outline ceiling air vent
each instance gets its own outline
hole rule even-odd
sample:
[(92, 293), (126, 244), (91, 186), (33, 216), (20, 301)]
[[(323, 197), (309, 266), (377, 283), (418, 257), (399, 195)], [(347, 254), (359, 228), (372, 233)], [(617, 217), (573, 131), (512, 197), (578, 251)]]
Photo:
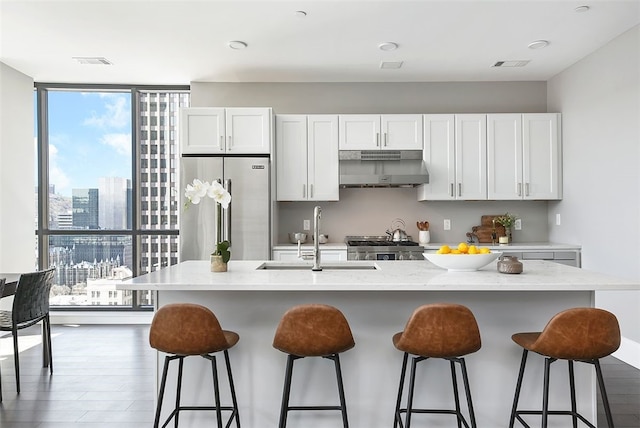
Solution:
[(491, 66), (493, 67), (523, 67), (527, 65), (530, 61), (531, 60), (513, 60), (509, 61), (498, 61)]
[(73, 59), (84, 65), (112, 65), (113, 63), (103, 57), (72, 57), (72, 60)]
[(380, 68), (383, 69), (398, 69), (402, 67), (403, 63), (403, 61), (389, 62), (391, 61), (384, 61), (380, 63)]

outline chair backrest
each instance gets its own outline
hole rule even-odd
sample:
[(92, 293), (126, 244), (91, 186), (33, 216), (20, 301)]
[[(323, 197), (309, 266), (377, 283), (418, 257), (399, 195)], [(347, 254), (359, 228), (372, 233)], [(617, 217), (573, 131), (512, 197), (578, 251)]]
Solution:
[(550, 320), (530, 350), (555, 358), (576, 360), (583, 359), (589, 360), (602, 358), (611, 354), (619, 348), (621, 341), (620, 329), (617, 318), (611, 313), (603, 309), (585, 307), (568, 309), (557, 314)]
[(275, 348), (286, 353), (299, 356), (325, 356), (345, 351), (354, 347), (355, 343), (349, 324), (341, 311), (334, 307), (323, 304), (302, 304), (290, 308), (283, 316), (276, 331), (273, 342)]
[(22, 274), (19, 279), (14, 297), (12, 313), (12, 317), (14, 324), (18, 324), (43, 319), (49, 312), (49, 297), (51, 288), (53, 284), (53, 280), (55, 268), (50, 268), (46, 270)]
[(461, 356), (475, 352), (481, 348), (481, 339), (478, 325), (472, 312), (467, 307), (458, 304), (442, 303), (422, 305), (415, 310), (406, 325), (405, 329), (396, 344), (397, 349), (417, 355), (440, 358)]

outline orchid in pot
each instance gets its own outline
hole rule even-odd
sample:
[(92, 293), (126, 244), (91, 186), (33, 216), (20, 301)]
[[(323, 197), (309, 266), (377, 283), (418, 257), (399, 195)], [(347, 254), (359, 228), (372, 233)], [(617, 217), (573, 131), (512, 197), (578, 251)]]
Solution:
[(194, 179), (192, 183), (187, 185), (184, 196), (188, 199), (185, 203), (185, 208), (188, 208), (190, 204), (198, 205), (203, 198), (208, 197), (215, 200), (217, 212), (216, 214), (217, 222), (216, 247), (211, 256), (211, 270), (215, 272), (223, 272), (227, 270), (227, 264), (230, 259), (229, 241), (221, 241), (222, 221), (222, 209), (227, 209), (231, 200), (231, 196), (227, 190), (217, 181), (208, 182), (198, 179)]

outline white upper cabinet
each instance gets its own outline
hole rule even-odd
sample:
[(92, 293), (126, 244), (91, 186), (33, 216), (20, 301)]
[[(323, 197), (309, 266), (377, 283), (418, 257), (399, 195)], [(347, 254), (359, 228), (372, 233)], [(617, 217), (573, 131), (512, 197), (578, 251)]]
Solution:
[(481, 200), (486, 199), (486, 116), (473, 114), (454, 115), (442, 114), (424, 115), (424, 147), (423, 156), (429, 175), (429, 183), (418, 187), (418, 200)]
[(180, 137), (182, 154), (270, 154), (271, 142), (271, 108), (223, 108), (195, 107), (181, 109)]
[(487, 156), (488, 174), (488, 198), (496, 200), (553, 200), (562, 198), (561, 168), (560, 115), (555, 113), (540, 113), (538, 114), (502, 114), (488, 115), (488, 152)]
[(181, 154), (206, 154), (225, 153), (225, 142), (226, 138), (225, 125), (225, 108), (182, 108), (180, 114), (180, 138)]
[(368, 114), (364, 115), (339, 115), (339, 150), (422, 150), (423, 146), (422, 125), (422, 115), (402, 114), (378, 115)]
[(337, 201), (339, 197), (338, 131), (338, 118), (334, 115), (276, 115), (276, 157), (277, 201)]

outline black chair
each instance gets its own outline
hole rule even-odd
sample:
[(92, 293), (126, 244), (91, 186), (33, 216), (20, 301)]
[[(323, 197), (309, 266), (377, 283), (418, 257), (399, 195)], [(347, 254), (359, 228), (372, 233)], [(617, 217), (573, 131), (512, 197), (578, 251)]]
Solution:
[(51, 375), (53, 371), (53, 365), (51, 349), (51, 339), (49, 313), (49, 296), (52, 285), (55, 268), (51, 268), (46, 270), (23, 274), (19, 277), (14, 298), (12, 311), (0, 311), (0, 331), (11, 331), (13, 338), (15, 370), (17, 393), (20, 393), (19, 362), (18, 337), (18, 330), (32, 326), (42, 320), (43, 324), (43, 367), (49, 367)]

